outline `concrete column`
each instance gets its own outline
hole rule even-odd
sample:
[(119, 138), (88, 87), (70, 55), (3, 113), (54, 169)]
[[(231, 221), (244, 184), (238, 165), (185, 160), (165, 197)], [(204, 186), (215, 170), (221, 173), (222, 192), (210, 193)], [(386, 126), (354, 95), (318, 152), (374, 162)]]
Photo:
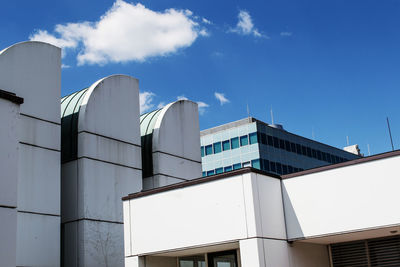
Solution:
[(251, 238), (253, 239), (248, 239), (242, 240), (239, 242), (240, 250), (240, 256), (241, 266), (244, 267), (248, 266), (255, 267), (266, 267), (264, 255), (263, 240), (264, 239), (256, 238)]

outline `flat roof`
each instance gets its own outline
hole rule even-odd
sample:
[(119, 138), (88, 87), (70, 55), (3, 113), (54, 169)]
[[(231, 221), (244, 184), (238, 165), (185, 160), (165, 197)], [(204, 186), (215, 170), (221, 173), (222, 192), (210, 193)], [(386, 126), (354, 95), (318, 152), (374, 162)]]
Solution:
[(367, 157), (352, 160), (340, 163), (324, 166), (285, 175), (278, 175), (270, 173), (250, 167), (248, 167), (220, 174), (204, 177), (197, 178), (192, 180), (152, 189), (143, 191), (137, 193), (129, 194), (128, 196), (122, 197), (123, 201), (127, 200), (134, 199), (159, 193), (182, 188), (194, 185), (205, 183), (238, 175), (249, 173), (256, 173), (268, 176), (279, 179), (287, 179), (300, 176), (316, 173), (348, 166), (360, 164), (368, 162), (392, 157), (396, 156), (400, 156), (400, 150), (396, 150)]
[(2, 90), (0, 88), (0, 98), (11, 101), (12, 102), (19, 105), (23, 103), (24, 101), (25, 100), (21, 97), (15, 95), (17, 94), (8, 91)]

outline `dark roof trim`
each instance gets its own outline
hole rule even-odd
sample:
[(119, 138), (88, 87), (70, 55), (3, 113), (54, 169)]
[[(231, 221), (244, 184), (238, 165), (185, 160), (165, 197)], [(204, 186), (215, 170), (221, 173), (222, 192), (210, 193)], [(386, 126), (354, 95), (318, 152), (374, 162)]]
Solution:
[(240, 175), (250, 173), (256, 173), (269, 176), (275, 178), (280, 179), (280, 176), (249, 167), (240, 169), (220, 174), (207, 177), (196, 178), (192, 180), (166, 186), (148, 190), (128, 195), (122, 198), (123, 201), (142, 197), (154, 194), (182, 188), (195, 185), (209, 182), (222, 179), (231, 177), (236, 175)]
[(14, 103), (19, 105), (23, 103), (24, 101), (25, 100), (21, 97), (16, 96), (16, 94), (11, 92), (5, 91), (0, 89), (0, 98), (8, 100)]
[(280, 176), (283, 179), (285, 179), (297, 177), (310, 174), (329, 170), (359, 164), (377, 160), (388, 158), (400, 155), (400, 150), (394, 150), (396, 151), (392, 151), (379, 154), (367, 157), (365, 157), (348, 161), (336, 164), (329, 165), (306, 170), (299, 172), (294, 173)]

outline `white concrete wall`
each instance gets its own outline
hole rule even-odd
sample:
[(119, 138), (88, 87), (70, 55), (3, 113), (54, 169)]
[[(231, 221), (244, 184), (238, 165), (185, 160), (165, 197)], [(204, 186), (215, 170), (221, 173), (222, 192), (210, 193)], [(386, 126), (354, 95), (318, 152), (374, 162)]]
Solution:
[(227, 242), (260, 236), (271, 238), (286, 239), (285, 231), (280, 183), (278, 179), (251, 173), (246, 174), (195, 185), (142, 197), (124, 202), (124, 209), (126, 256), (132, 256), (163, 251)]
[(400, 201), (400, 181), (397, 169), (400, 163), (400, 157), (396, 156), (364, 163), (296, 177), (283, 180), (283, 189), (288, 236), (289, 239), (313, 237), (382, 227), (400, 224), (400, 210), (397, 205)]
[(141, 153), (139, 115), (139, 96), (138, 81), (132, 77), (121, 75), (115, 75), (100, 80), (93, 84), (88, 90), (82, 102), (78, 122), (78, 147), (77, 160), (62, 164), (62, 217), (64, 233), (64, 266), (124, 266), (123, 219), (122, 204), (121, 197), (133, 192), (139, 192), (142, 188)]
[(201, 177), (200, 131), (199, 124), (198, 108), (196, 103), (186, 100), (181, 100), (169, 104), (163, 108), (157, 119), (153, 132), (152, 148), (153, 154), (153, 170), (154, 176), (149, 178), (145, 178), (144, 188), (149, 189)]
[[(18, 96), (24, 98), (24, 102), (21, 106), (15, 135), (18, 140), (18, 161), (13, 162), (18, 166), (18, 178), (14, 180), (17, 184), (17, 212), (16, 257), (16, 266), (59, 266), (60, 241), (60, 110), (59, 106), (61, 70), (61, 50), (54, 46), (39, 42), (24, 42), (12, 46), (0, 52), (0, 88), (14, 93)], [(15, 129), (5, 128), (8, 130), (15, 131)]]

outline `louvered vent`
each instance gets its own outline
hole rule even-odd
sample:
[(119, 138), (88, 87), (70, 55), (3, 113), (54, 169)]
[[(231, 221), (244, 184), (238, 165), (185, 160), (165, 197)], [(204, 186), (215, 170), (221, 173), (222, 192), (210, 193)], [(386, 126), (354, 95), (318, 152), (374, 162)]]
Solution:
[(392, 237), (366, 240), (346, 243), (334, 244), (330, 245), (332, 260), (333, 267), (400, 267), (400, 236), (394, 236)]

